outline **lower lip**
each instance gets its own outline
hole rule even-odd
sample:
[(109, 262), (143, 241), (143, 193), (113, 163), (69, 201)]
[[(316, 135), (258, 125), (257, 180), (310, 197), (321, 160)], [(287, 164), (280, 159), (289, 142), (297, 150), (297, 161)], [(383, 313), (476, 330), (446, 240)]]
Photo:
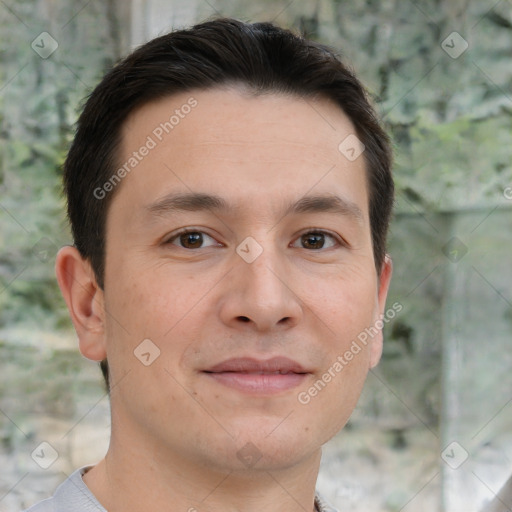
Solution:
[(294, 373), (286, 374), (256, 374), (232, 372), (226, 372), (210, 373), (206, 372), (207, 375), (216, 381), (224, 385), (247, 393), (266, 394), (272, 394), (292, 389), (303, 383), (308, 374), (298, 374)]

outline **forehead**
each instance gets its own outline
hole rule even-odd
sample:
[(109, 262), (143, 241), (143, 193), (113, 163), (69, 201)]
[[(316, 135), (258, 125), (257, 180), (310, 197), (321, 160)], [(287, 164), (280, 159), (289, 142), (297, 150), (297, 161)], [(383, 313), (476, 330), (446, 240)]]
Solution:
[(348, 161), (339, 149), (340, 143), (356, 133), (353, 124), (340, 108), (327, 99), (316, 99), (272, 93), (253, 95), (238, 87), (206, 90), (195, 90), (170, 96), (144, 105), (132, 113), (123, 125), (122, 142), (118, 156), (118, 165), (135, 164), (125, 174), (114, 201), (134, 205), (141, 204), (178, 188), (188, 192), (213, 192), (220, 196), (227, 192), (236, 194), (241, 204), (259, 195), (303, 195), (310, 189), (330, 191), (336, 186), (358, 188), (360, 198), (349, 198), (355, 202), (362, 202), (366, 210), (366, 183), (364, 158)]
[(340, 107), (326, 98), (309, 98), (272, 92), (256, 94), (241, 86), (227, 87), (183, 92), (145, 104), (131, 113), (122, 127), (122, 150), (128, 153), (145, 142), (149, 135), (158, 146), (199, 144), (211, 142), (221, 144), (242, 143), (248, 147), (253, 143), (295, 144), (311, 148), (316, 147), (320, 158), (326, 158), (330, 163), (339, 156), (338, 145), (345, 136), (356, 133), (353, 124)]

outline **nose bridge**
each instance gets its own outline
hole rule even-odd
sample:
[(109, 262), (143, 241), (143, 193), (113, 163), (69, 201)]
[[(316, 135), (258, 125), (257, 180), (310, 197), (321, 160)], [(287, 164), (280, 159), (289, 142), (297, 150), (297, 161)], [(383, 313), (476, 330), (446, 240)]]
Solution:
[(277, 302), (286, 295), (285, 276), (285, 266), (279, 259), (275, 251), (268, 246), (257, 259), (252, 263), (243, 265), (243, 272), (247, 280), (246, 289), (249, 294), (254, 294), (254, 298), (259, 300), (260, 303), (270, 302)]
[(283, 255), (270, 242), (261, 246), (262, 252), (251, 262), (245, 261), (243, 257), (238, 258), (235, 264), (234, 273), (226, 295), (223, 314), (225, 322), (235, 323), (237, 325), (250, 323), (259, 330), (270, 329), (279, 325), (292, 325), (296, 323), (301, 315), (300, 301), (286, 282), (286, 261)]

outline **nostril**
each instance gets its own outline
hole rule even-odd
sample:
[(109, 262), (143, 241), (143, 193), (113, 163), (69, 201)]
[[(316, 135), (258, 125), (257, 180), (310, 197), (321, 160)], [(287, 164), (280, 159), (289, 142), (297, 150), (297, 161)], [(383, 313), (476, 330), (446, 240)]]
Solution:
[(244, 316), (239, 316), (238, 319), (245, 323), (250, 322), (250, 319), (248, 317)]

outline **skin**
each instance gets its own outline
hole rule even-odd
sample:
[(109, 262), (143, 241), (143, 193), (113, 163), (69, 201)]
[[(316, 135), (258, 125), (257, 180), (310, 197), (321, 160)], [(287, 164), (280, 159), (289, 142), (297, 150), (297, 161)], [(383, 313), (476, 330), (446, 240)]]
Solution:
[[(96, 361), (108, 357), (111, 370), (112, 436), (107, 456), (84, 476), (85, 482), (109, 512), (161, 509), (213, 511), (312, 511), (322, 445), (344, 426), (355, 406), (369, 369), (378, 363), (383, 345), (380, 332), (307, 404), (299, 403), (297, 394), (308, 390), (349, 347), (354, 339), (384, 313), (392, 263), (387, 257), (378, 276), (372, 251), (364, 157), (349, 162), (337, 147), (355, 129), (346, 115), (329, 101), (274, 94), (255, 96), (238, 87), (178, 94), (141, 107), (125, 122), (119, 161), (124, 163), (162, 121), (193, 96), (198, 103), (121, 182), (109, 209), (107, 221), (105, 288), (98, 288), (88, 261), (84, 261), (72, 246), (59, 251), (56, 267), (58, 280), (77, 332), (82, 355)], [(202, 370), (232, 357), (251, 357), (260, 360), (279, 355), (294, 359), (309, 371), (297, 387), (273, 393), (240, 391), (214, 380)], [(172, 210), (151, 216), (147, 206), (172, 193), (201, 193), (219, 196), (230, 205), (229, 209)], [(305, 196), (339, 196), (361, 215), (341, 211), (287, 212), (287, 207)], [(143, 339), (150, 339), (160, 349), (160, 357), (146, 367), (133, 354)], [(242, 259), (235, 248), (250, 235), (263, 250), (251, 264)], [(189, 227), (204, 233), (198, 247), (185, 248), (176, 231)], [(249, 466), (237, 455), (244, 446), (260, 458)], [(302, 234), (324, 231), (325, 235), (312, 240)]]

